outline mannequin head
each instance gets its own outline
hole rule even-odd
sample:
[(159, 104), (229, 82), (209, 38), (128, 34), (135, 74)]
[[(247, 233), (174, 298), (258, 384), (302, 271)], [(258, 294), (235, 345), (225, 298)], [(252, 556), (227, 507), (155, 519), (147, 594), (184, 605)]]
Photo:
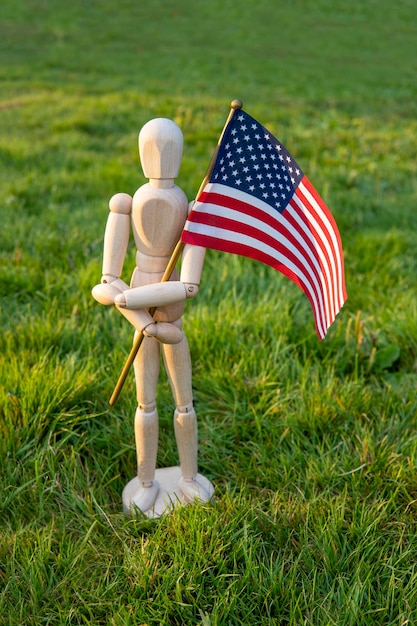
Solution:
[(179, 172), (182, 155), (183, 143), (183, 137), (182, 132), (175, 122), (166, 118), (155, 118), (146, 123), (141, 130), (139, 134), (139, 153), (143, 171), (146, 177), (150, 179), (175, 179)]

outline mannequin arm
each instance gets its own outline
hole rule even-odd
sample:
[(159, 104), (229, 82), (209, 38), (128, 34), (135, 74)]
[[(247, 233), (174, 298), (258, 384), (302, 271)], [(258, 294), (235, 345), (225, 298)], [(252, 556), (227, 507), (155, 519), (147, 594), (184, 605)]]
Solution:
[(118, 193), (111, 198), (109, 203), (110, 213), (108, 217), (104, 238), (103, 262), (102, 267), (102, 283), (111, 283), (120, 278), (129, 241), (131, 220), (130, 216), (132, 208), (132, 199), (130, 195), (123, 193)]
[(115, 297), (115, 302), (118, 307), (132, 309), (156, 307), (175, 303), (186, 299), (195, 297), (197, 295), (204, 261), (205, 249), (197, 246), (192, 246), (187, 244), (184, 249), (182, 261), (181, 273), (179, 281), (173, 281), (161, 282), (139, 287), (128, 289)]
[(120, 278), (128, 245), (130, 232), (130, 216), (132, 204), (132, 198), (128, 194), (120, 193), (115, 195), (111, 198), (109, 203), (110, 213), (108, 217), (104, 238), (102, 273), (101, 283), (93, 288), (92, 293), (94, 299), (100, 303), (108, 306), (114, 304), (115, 297), (119, 294), (128, 289), (128, 285), (123, 281)]

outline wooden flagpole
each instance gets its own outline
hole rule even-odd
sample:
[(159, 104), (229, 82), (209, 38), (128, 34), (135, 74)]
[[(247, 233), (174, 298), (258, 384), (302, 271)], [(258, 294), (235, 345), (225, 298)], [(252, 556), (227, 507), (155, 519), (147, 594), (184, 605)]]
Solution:
[[(131, 367), (141, 346), (144, 336), (141, 331), (136, 337), (135, 340), (118, 380), (112, 395), (108, 403), (113, 406), (116, 402), (119, 396)], [(231, 109), (210, 162), (209, 166), (196, 196), (197, 199), (206, 185), (209, 179), (214, 166), (217, 155), (225, 130), (233, 114), (236, 109), (241, 109), (243, 105), (240, 100), (233, 100), (231, 103)], [(176, 245), (160, 282), (168, 282), (171, 276), (182, 252), (184, 245), (180, 238)], [(149, 312), (153, 318), (157, 307), (152, 307)]]

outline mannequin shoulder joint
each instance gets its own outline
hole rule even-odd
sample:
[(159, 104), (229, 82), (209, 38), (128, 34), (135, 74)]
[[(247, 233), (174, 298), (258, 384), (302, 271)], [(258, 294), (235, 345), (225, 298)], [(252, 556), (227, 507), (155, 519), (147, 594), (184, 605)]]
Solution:
[(130, 215), (132, 210), (132, 198), (129, 194), (125, 193), (118, 193), (113, 195), (109, 202), (109, 208), (112, 213)]

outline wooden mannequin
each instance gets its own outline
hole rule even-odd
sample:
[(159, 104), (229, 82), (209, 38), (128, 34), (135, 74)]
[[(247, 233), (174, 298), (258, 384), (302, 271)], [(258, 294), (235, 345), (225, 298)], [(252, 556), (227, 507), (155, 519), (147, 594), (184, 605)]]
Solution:
[[(128, 194), (120, 193), (112, 197), (109, 204), (110, 210), (104, 237), (103, 272), (101, 284), (95, 286), (92, 292), (94, 298), (102, 304), (115, 306), (144, 337), (134, 363), (138, 405), (135, 416), (135, 434), (138, 468), (138, 474), (123, 490), (123, 503), (125, 512), (130, 515), (136, 507), (150, 517), (158, 516), (178, 500), (183, 502), (208, 501), (214, 492), (211, 483), (197, 472), (197, 420), (193, 405), (191, 378), (191, 362), (187, 340), (182, 329), (182, 317), (185, 299), (197, 296), (205, 250), (194, 246), (185, 246), (182, 257), (181, 277), (175, 269), (169, 282), (159, 283), (176, 244), (180, 238), (188, 213), (188, 202), (184, 193), (174, 182), (178, 174), (182, 156), (183, 138), (180, 128), (171, 120), (159, 118), (147, 123), (139, 133), (139, 152), (144, 174), (150, 181), (138, 189), (132, 199)], [(158, 417), (156, 405), (156, 395), (161, 352), (175, 401), (174, 426), (181, 468), (156, 469), (158, 442)], [(120, 278), (127, 249), (131, 226), (136, 247), (136, 266), (129, 286)], [(156, 307), (153, 319), (147, 310)]]

